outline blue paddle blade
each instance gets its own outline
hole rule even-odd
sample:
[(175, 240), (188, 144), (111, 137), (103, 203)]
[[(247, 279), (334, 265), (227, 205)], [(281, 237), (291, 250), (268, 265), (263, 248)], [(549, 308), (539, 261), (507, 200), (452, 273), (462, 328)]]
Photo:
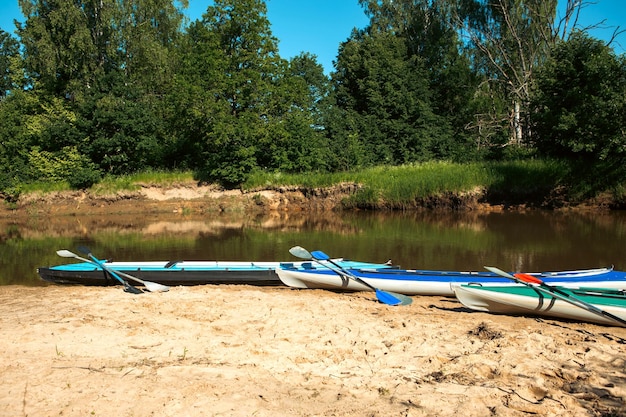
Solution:
[(330, 258), (328, 255), (323, 252), (319, 250), (318, 250), (311, 252), (311, 254), (314, 259), (321, 260), (329, 260)]
[(394, 306), (397, 305), (407, 305), (412, 303), (412, 298), (399, 294), (394, 294), (377, 289), (375, 291), (378, 300), (383, 303)]

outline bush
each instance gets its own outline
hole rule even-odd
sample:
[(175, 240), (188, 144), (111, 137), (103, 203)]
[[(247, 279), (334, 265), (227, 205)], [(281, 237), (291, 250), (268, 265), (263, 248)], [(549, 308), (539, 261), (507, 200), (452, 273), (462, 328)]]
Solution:
[(583, 32), (577, 32), (566, 42), (562, 42), (555, 47), (550, 58), (537, 75), (537, 80), (532, 97), (533, 136), (537, 149), (545, 155), (559, 158), (564, 157), (571, 159), (594, 164), (600, 161), (614, 165), (622, 165), (626, 154), (626, 59), (616, 56), (614, 52), (601, 41), (590, 37)]
[(71, 188), (74, 189), (85, 189), (90, 187), (100, 181), (102, 177), (101, 173), (94, 164), (90, 163), (89, 165), (81, 168), (73, 172), (67, 179)]
[(59, 152), (42, 151), (37, 147), (32, 148), (28, 155), (29, 163), (32, 173), (33, 178), (39, 181), (56, 182), (67, 181), (73, 189), (77, 189), (88, 188), (100, 180), (101, 174), (96, 165), (87, 156), (80, 154), (76, 147), (65, 147)]

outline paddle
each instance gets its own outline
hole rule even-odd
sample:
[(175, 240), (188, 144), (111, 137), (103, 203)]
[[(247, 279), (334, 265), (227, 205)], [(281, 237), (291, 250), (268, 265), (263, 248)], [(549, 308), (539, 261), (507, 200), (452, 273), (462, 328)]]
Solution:
[[(169, 291), (169, 287), (164, 285), (148, 281), (145, 281), (120, 271), (117, 271), (117, 274), (121, 275), (127, 278), (138, 282), (144, 286), (148, 291), (153, 292), (165, 292)], [(102, 262), (91, 253), (90, 249), (84, 246), (79, 246), (78, 249), (83, 253), (89, 256), (93, 261), (92, 263), (96, 263), (98, 265), (104, 270), (111, 274), (111, 275), (115, 276), (115, 272), (109, 268), (105, 267), (104, 263)], [(91, 262), (88, 259), (87, 262)], [(125, 283), (126, 288), (127, 283)]]
[[(101, 262), (97, 262), (87, 259), (81, 257), (68, 250), (57, 250), (57, 255), (68, 258), (74, 258), (98, 266), (117, 280), (124, 285), (125, 291), (137, 294), (144, 292), (137, 288), (132, 286), (118, 276), (119, 275), (106, 267)], [(168, 291), (169, 287), (159, 284), (141, 280), (128, 274), (121, 272), (117, 272), (121, 275), (144, 284), (147, 290), (152, 292), (159, 291)]]
[[(404, 295), (380, 290), (350, 272), (334, 261), (327, 255), (321, 251), (315, 251), (312, 253), (299, 246), (295, 246), (288, 251), (293, 255), (299, 258), (309, 260), (313, 260), (330, 269), (339, 275), (343, 275), (375, 291), (378, 301), (385, 304), (392, 305), (408, 305), (412, 303), (412, 298)], [(335, 267), (335, 268), (329, 266), (320, 261), (326, 261)]]
[(539, 278), (528, 274), (518, 273), (512, 275), (495, 267), (484, 267), (488, 270), (497, 274), (533, 288), (541, 292), (548, 294), (553, 297), (569, 303), (576, 306), (603, 317), (607, 317), (617, 322), (623, 326), (626, 326), (626, 320), (614, 315), (611, 313), (601, 309), (594, 305), (586, 302), (563, 291), (557, 287), (547, 284)]
[(100, 267), (104, 271), (112, 276), (122, 284), (124, 285), (124, 291), (132, 293), (137, 294), (143, 293), (143, 291), (131, 285), (120, 277), (120, 276), (108, 268), (105, 267), (102, 263), (98, 261), (94, 261), (83, 258), (75, 254), (68, 250), (58, 250), (57, 255), (64, 257), (70, 257), (96, 265)]

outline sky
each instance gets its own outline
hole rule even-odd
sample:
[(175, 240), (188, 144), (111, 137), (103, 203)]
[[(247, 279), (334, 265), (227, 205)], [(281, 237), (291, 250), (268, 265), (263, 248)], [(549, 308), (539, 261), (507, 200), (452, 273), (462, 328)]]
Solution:
[[(289, 59), (303, 52), (314, 53), (327, 74), (333, 70), (333, 62), (336, 58), (339, 44), (348, 38), (353, 28), (364, 28), (369, 22), (357, 0), (266, 0), (268, 17), (273, 35), (279, 40), (279, 53), (282, 58)], [(584, 26), (602, 22), (610, 28), (591, 31), (592, 36), (606, 41), (611, 37), (616, 26), (626, 31), (626, 2), (622, 0), (588, 0), (580, 23)], [(12, 33), (15, 28), (13, 20), (23, 21), (24, 18), (20, 11), (17, 0), (0, 0), (0, 29)], [(213, 4), (213, 0), (189, 0), (189, 7), (184, 12), (192, 21), (200, 18), (209, 5)], [(619, 36), (613, 46), (616, 53), (621, 54), (626, 51), (626, 32)]]

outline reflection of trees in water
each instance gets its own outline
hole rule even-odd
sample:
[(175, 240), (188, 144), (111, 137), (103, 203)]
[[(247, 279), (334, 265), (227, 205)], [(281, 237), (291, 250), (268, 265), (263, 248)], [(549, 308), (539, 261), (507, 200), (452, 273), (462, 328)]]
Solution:
[(399, 212), (368, 212), (364, 211), (307, 213), (290, 211), (256, 215), (242, 213), (208, 213), (201, 215), (166, 214), (32, 217), (26, 220), (0, 219), (0, 280), (28, 277), (36, 282), (35, 268), (70, 262), (55, 255), (58, 249), (73, 249), (82, 244), (90, 247), (98, 257), (119, 260), (168, 260), (175, 259), (234, 260), (291, 260), (288, 250), (291, 246), (300, 245), (310, 250), (322, 250), (331, 256), (367, 261), (383, 262), (389, 259), (406, 268), (457, 270), (481, 270), (486, 264), (508, 270), (542, 271), (597, 267), (614, 265), (618, 269), (626, 269), (624, 237), (626, 228), (626, 214), (619, 212), (561, 212), (539, 211), (517, 212), (434, 212), (425, 211)]
[(148, 215), (136, 214), (121, 214), (90, 216), (58, 216), (32, 217), (18, 220), (10, 219), (0, 219), (0, 239), (10, 233), (17, 233), (27, 238), (44, 237), (79, 236), (96, 233), (140, 233), (147, 236), (165, 234), (187, 234), (192, 235), (229, 233), (233, 230), (249, 229), (295, 231), (304, 229), (325, 230), (351, 230), (354, 226), (346, 224), (339, 212), (322, 212), (314, 213), (292, 212), (272, 212), (265, 214), (250, 215), (245, 213), (208, 213), (204, 215), (187, 216), (179, 214), (152, 214)]

